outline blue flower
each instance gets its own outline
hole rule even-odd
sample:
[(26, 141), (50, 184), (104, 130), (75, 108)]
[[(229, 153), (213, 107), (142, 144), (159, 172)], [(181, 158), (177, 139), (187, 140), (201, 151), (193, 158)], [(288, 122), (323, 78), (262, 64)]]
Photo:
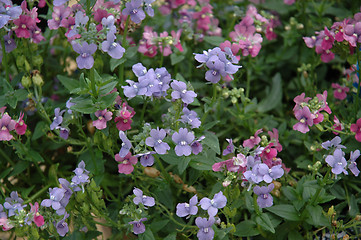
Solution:
[(93, 55), (97, 49), (97, 45), (93, 43), (89, 44), (88, 43), (84, 41), (81, 45), (77, 43), (74, 43), (72, 44), (74, 51), (80, 54), (76, 59), (77, 64), (79, 69), (85, 69), (83, 68), (90, 69), (93, 67), (94, 61)]
[(136, 234), (140, 234), (145, 232), (145, 226), (142, 222), (147, 220), (147, 218), (143, 218), (138, 221), (133, 221), (129, 222), (129, 224), (133, 224), (133, 233)]
[(183, 109), (183, 115), (181, 117), (181, 122), (189, 124), (191, 127), (192, 128), (199, 128), (201, 124), (201, 122), (198, 117), (196, 112), (188, 109), (189, 108), (185, 107)]
[(345, 169), (345, 168), (347, 164), (345, 157), (344, 159), (344, 154), (342, 150), (340, 149), (336, 149), (333, 154), (334, 155), (328, 155), (325, 160), (332, 169), (331, 171), (337, 176), (339, 174), (343, 172), (344, 174), (348, 175), (348, 173)]
[(163, 142), (163, 140), (166, 136), (166, 132), (164, 129), (160, 129), (159, 128), (155, 129), (152, 129), (150, 132), (150, 137), (147, 138), (145, 142), (147, 146), (154, 147), (155, 151), (159, 154), (164, 154), (170, 149), (169, 145), (165, 142)]
[(214, 236), (214, 230), (212, 229), (212, 225), (213, 225), (215, 221), (214, 217), (210, 216), (208, 221), (206, 218), (197, 217), (195, 221), (196, 225), (198, 226), (199, 230), (197, 234), (198, 240), (212, 240)]
[(185, 83), (180, 81), (174, 80), (173, 81), (171, 84), (171, 88), (172, 87), (174, 91), (171, 94), (172, 98), (176, 100), (177, 99), (181, 99), (184, 103), (188, 104), (192, 103), (197, 95), (194, 91), (187, 91), (187, 87)]
[(122, 58), (125, 51), (125, 50), (119, 43), (115, 42), (115, 35), (110, 30), (107, 35), (107, 41), (106, 39), (103, 43), (102, 41), (102, 49), (103, 51), (108, 53), (111, 57), (115, 59), (119, 59)]
[(351, 151), (350, 156), (350, 162), (348, 166), (348, 167), (352, 173), (356, 176), (358, 176), (360, 172), (358, 168), (357, 167), (356, 159), (360, 156), (360, 151), (358, 150), (354, 151)]
[(134, 204), (139, 205), (141, 203), (145, 206), (151, 207), (155, 205), (155, 201), (153, 197), (149, 197), (144, 195), (143, 194), (142, 190), (138, 189), (139, 188), (134, 188), (133, 192), (136, 197), (133, 200)]
[(176, 143), (175, 152), (177, 156), (181, 156), (183, 155), (188, 156), (191, 154), (192, 150), (191, 146), (190, 145), (194, 139), (195, 138), (193, 133), (188, 131), (186, 128), (180, 128), (179, 131), (179, 133), (175, 132), (172, 136), (172, 140)]
[(176, 215), (180, 217), (185, 217), (189, 218), (190, 215), (196, 215), (198, 211), (198, 206), (197, 208), (198, 200), (197, 195), (195, 195), (190, 199), (189, 203), (178, 203), (176, 207)]
[(220, 192), (215, 194), (213, 199), (211, 200), (208, 198), (202, 198), (200, 201), (201, 208), (208, 211), (209, 216), (213, 216), (212, 217), (216, 215), (218, 211), (218, 209), (225, 207), (227, 203), (227, 199), (223, 194), (221, 190)]
[(63, 118), (62, 116), (65, 111), (65, 110), (60, 111), (60, 108), (55, 108), (54, 112), (55, 114), (55, 118), (54, 116), (53, 121), (50, 126), (50, 129), (53, 130), (57, 127), (63, 122)]
[(127, 2), (125, 5), (126, 7), (124, 10), (123, 8), (122, 15), (128, 16), (129, 14), (131, 19), (134, 23), (140, 24), (143, 19), (145, 19), (145, 14), (143, 10), (141, 9), (142, 1), (143, 0), (132, 0), (131, 2)]
[(129, 141), (127, 137), (123, 131), (119, 131), (119, 137), (122, 141), (122, 146), (119, 152), (119, 156), (123, 158), (124, 157), (128, 154), (132, 146), (131, 142)]
[(270, 194), (274, 187), (274, 185), (272, 182), (271, 184), (266, 187), (267, 186), (258, 187), (260, 186), (255, 186), (253, 190), (255, 194), (259, 195), (258, 196), (257, 201), (258, 206), (261, 208), (269, 207), (273, 205), (273, 198)]

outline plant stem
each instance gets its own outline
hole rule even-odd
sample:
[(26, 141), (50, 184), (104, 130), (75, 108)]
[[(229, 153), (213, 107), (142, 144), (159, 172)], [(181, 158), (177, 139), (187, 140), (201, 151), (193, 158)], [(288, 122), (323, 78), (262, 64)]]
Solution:
[(51, 185), (52, 184), (49, 184), (47, 185), (40, 190), (31, 197), (24, 202), (24, 204), (31, 202), (46, 191)]
[(8, 157), (8, 154), (7, 156), (1, 148), (0, 149), (0, 153), (3, 157), (5, 159), (13, 166), (16, 164)]
[(98, 96), (96, 88), (95, 79), (95, 71), (94, 67), (90, 69), (90, 75), (91, 87), (92, 94), (94, 98), (97, 98)]
[[(128, 31), (128, 27), (130, 19), (130, 16), (128, 15), (125, 25), (124, 32), (123, 31), (122, 47), (126, 49), (126, 39)], [(122, 86), (124, 85), (124, 63), (122, 63), (119, 67), (119, 71), (118, 73), (121, 87)], [(125, 57), (124, 55), (123, 57)]]
[(9, 73), (9, 68), (7, 60), (7, 54), (5, 50), (5, 44), (3, 36), (1, 34), (0, 39), (2, 50), (2, 54), (3, 56), (2, 63), (5, 69), (6, 78), (7, 82), (10, 82)]
[(160, 168), (162, 174), (166, 181), (170, 184), (171, 184), (171, 180), (172, 181), (170, 176), (166, 171), (161, 161), (157, 155), (153, 155), (157, 162)]

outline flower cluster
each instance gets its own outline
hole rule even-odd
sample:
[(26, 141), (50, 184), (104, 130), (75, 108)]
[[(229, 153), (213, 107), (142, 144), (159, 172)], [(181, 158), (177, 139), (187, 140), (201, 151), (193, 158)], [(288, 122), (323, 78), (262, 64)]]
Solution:
[(337, 136), (336, 137), (329, 141), (322, 143), (322, 147), (327, 150), (332, 154), (330, 154), (325, 157), (325, 161), (331, 168), (332, 173), (334, 173), (336, 177), (340, 174), (343, 173), (348, 176), (348, 172), (346, 171), (346, 167), (356, 176), (358, 176), (360, 172), (358, 168), (357, 167), (356, 159), (360, 156), (360, 150), (351, 151), (349, 161), (347, 162), (345, 158), (345, 153), (341, 150), (346, 148), (345, 146), (341, 145), (341, 138)]
[(233, 79), (232, 75), (236, 73), (241, 66), (233, 65), (238, 63), (238, 59), (234, 57), (230, 47), (225, 47), (224, 51), (217, 47), (216, 48), (205, 51), (201, 54), (195, 54), (195, 59), (202, 64), (197, 67), (205, 66), (208, 70), (205, 75), (206, 80), (212, 83), (218, 83), (222, 79), (228, 81)]
[(214, 217), (218, 214), (218, 209), (224, 208), (227, 203), (227, 198), (223, 195), (222, 190), (214, 195), (213, 200), (206, 197), (202, 198), (198, 203), (198, 198), (196, 194), (190, 199), (189, 203), (178, 203), (176, 207), (176, 215), (180, 217), (185, 217), (189, 218), (191, 214), (192, 215), (197, 215), (198, 211), (198, 205), (204, 210), (208, 212), (209, 218), (210, 219), (199, 217), (196, 218), (195, 222), (199, 229), (197, 236), (199, 240), (209, 240), (213, 239), (214, 235), (214, 231), (211, 226), (216, 222)]
[(1, 109), (0, 107), (0, 141), (9, 141), (13, 139), (14, 137), (10, 132), (14, 130), (15, 130), (16, 134), (20, 135), (24, 135), (26, 131), (27, 127), (23, 119), (24, 115), (25, 114), (21, 113), (19, 119), (16, 121), (11, 118), (7, 112), (5, 112), (6, 107), (2, 107)]
[(321, 60), (324, 62), (328, 62), (334, 59), (335, 55), (332, 51), (333, 47), (338, 43), (344, 42), (349, 46), (351, 55), (356, 47), (357, 43), (361, 43), (361, 13), (359, 12), (352, 18), (343, 19), (343, 20), (339, 22), (334, 22), (330, 30), (326, 26), (323, 31), (316, 32), (316, 36), (308, 37), (303, 38), (308, 48), (315, 48), (316, 53), (321, 55)]
[(67, 116), (68, 117), (72, 115), (72, 113), (70, 114), (65, 110), (61, 110), (60, 112), (60, 108), (55, 108), (54, 112), (55, 116), (54, 115), (53, 121), (50, 125), (50, 130), (54, 130), (55, 129), (59, 130), (59, 136), (64, 139), (68, 139), (70, 130), (69, 129), (67, 126), (65, 121), (62, 120), (64, 120), (63, 116), (64, 112)]
[(159, 49), (160, 53), (164, 56), (169, 56), (172, 52), (171, 46), (176, 47), (179, 51), (183, 52), (183, 48), (180, 42), (180, 37), (183, 30), (178, 30), (176, 33), (173, 29), (171, 32), (171, 36), (169, 36), (168, 32), (163, 32), (159, 34), (159, 37), (157, 32), (153, 32), (153, 28), (149, 26), (144, 26), (143, 39), (139, 43), (138, 51), (148, 57), (153, 57), (157, 55)]
[(318, 94), (312, 99), (309, 97), (305, 97), (305, 92), (294, 98), (294, 102), (296, 103), (295, 107), (293, 108), (294, 114), (296, 118), (299, 122), (294, 125), (293, 129), (300, 132), (305, 133), (309, 131), (309, 127), (313, 126), (314, 124), (318, 124), (324, 120), (324, 116), (320, 111), (324, 111), (331, 115), (331, 110), (327, 103), (327, 91), (324, 91), (323, 94)]

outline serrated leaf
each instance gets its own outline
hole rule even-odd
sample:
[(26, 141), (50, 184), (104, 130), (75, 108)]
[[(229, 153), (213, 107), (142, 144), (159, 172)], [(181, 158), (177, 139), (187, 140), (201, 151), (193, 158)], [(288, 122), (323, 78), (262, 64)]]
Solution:
[(58, 80), (63, 84), (63, 86), (71, 92), (73, 90), (80, 87), (79, 82), (78, 80), (71, 78), (60, 75), (57, 75)]
[(270, 219), (266, 213), (262, 213), (261, 215), (256, 217), (256, 221), (258, 225), (259, 224), (263, 229), (272, 232), (270, 233), (275, 233), (275, 230)]
[(220, 149), (218, 137), (213, 133), (209, 132), (205, 132), (205, 140), (204, 138), (203, 143), (209, 147), (218, 154), (220, 154)]
[[(91, 99), (83, 99), (85, 98), (83, 97), (78, 97), (80, 98), (76, 98), (72, 99), (72, 103), (75, 103), (75, 105), (71, 106), (71, 108), (69, 109), (76, 111), (87, 114), (93, 113), (98, 110), (94, 105)], [(90, 96), (88, 97), (90, 98)]]
[(258, 104), (257, 109), (260, 112), (265, 112), (269, 111), (273, 109), (280, 103), (281, 103), (282, 97), (282, 81), (280, 73), (278, 73), (273, 77), (272, 81), (271, 90), (268, 94), (266, 98), (264, 99)]

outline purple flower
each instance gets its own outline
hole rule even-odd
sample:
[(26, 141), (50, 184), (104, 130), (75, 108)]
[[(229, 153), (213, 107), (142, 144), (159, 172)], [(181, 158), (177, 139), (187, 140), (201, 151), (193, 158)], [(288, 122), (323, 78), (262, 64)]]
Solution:
[(71, 96), (66, 103), (66, 107), (68, 110), (66, 111), (70, 114), (72, 114), (72, 110), (70, 108), (75, 105), (77, 104), (71, 102), (72, 98)]
[(225, 150), (224, 148), (223, 155), (224, 156), (234, 152), (234, 146), (232, 140), (233, 139), (226, 139), (229, 144), (228, 145), (226, 148)]
[(174, 91), (171, 94), (172, 98), (174, 99), (178, 99), (180, 98), (184, 103), (188, 104), (192, 103), (197, 95), (194, 91), (187, 91), (187, 87), (185, 83), (180, 81), (174, 80), (173, 81), (171, 84), (171, 88), (172, 87)]
[(126, 82), (131, 86), (122, 86), (122, 87), (124, 90), (124, 95), (129, 99), (130, 99), (138, 95), (140, 96), (145, 95), (145, 94), (147, 91), (148, 81), (144, 80), (146, 81), (137, 82), (137, 83), (131, 80), (126, 80)]
[(55, 116), (53, 119), (53, 121), (50, 126), (50, 129), (53, 130), (61, 124), (63, 120), (63, 117), (62, 116), (65, 111), (65, 110), (60, 111), (60, 108), (57, 108), (54, 110)]
[[(244, 174), (243, 174), (245, 178), (246, 179), (251, 182), (253, 182), (257, 184), (263, 181), (263, 177), (264, 175), (259, 172), (260, 165), (264, 163), (257, 163), (259, 164), (255, 164), (252, 168), (252, 170), (247, 170), (249, 171), (244, 172)], [(247, 161), (249, 160), (247, 157)]]
[(62, 215), (65, 213), (65, 209), (60, 202), (63, 198), (66, 192), (66, 189), (62, 188), (54, 187), (56, 188), (49, 188), (50, 199), (45, 199), (41, 202), (41, 206), (47, 207), (51, 207), (50, 206), (55, 210), (57, 211), (57, 214)]
[(259, 186), (255, 186), (253, 190), (255, 194), (259, 195), (258, 196), (257, 201), (258, 206), (261, 208), (269, 207), (273, 205), (273, 198), (270, 193), (273, 189), (274, 188), (274, 184), (272, 182), (268, 187), (264, 186), (260, 187)]
[(344, 159), (344, 154), (342, 150), (340, 149), (336, 149), (333, 154), (334, 155), (328, 155), (325, 160), (332, 169), (331, 171), (332, 171), (336, 176), (342, 172), (347, 175), (348, 175), (348, 173), (345, 169), (345, 168), (347, 164), (345, 157)]
[(84, 161), (81, 161), (78, 165), (78, 167), (73, 171), (75, 174), (75, 175), (72, 179), (71, 186), (73, 186), (75, 192), (76, 191), (80, 191), (80, 187), (77, 185), (82, 185), (82, 188), (84, 184), (89, 182), (89, 175), (88, 177), (89, 171), (85, 169), (85, 165)]
[(84, 27), (87, 23), (89, 21), (89, 17), (84, 13), (82, 11), (78, 11), (75, 16), (75, 25), (73, 27), (68, 33), (67, 37), (70, 38), (78, 34), (78, 32), (77, 28), (81, 26)]
[(57, 125), (56, 129), (59, 129), (59, 136), (64, 139), (67, 140), (69, 136), (69, 129), (64, 127), (58, 126)]
[(152, 166), (154, 163), (154, 158), (153, 154), (157, 153), (153, 151), (151, 152), (150, 152), (143, 154), (137, 154), (137, 156), (140, 156), (140, 161), (141, 165), (145, 167), (150, 166)]
[(66, 3), (67, 2), (69, 1), (67, 0), (54, 0), (53, 3), (53, 5), (57, 7), (62, 5)]
[(11, 38), (12, 31), (11, 33), (11, 30), (8, 34), (3, 37), (5, 44), (5, 50), (8, 54), (9, 53), (17, 47), (14, 39)]
[(141, 203), (145, 206), (151, 207), (155, 205), (155, 201), (153, 197), (149, 197), (144, 195), (143, 194), (142, 190), (138, 189), (139, 188), (134, 188), (133, 192), (136, 196), (133, 200), (133, 202), (137, 205), (139, 205)]
[(169, 83), (172, 81), (171, 76), (164, 66), (163, 68), (159, 68), (155, 69), (155, 75), (159, 82), (159, 88), (160, 92), (159, 93), (155, 93), (154, 96), (160, 97), (161, 96), (166, 96), (167, 94), (167, 90), (170, 88)]
[(61, 184), (62, 188), (66, 190), (64, 194), (64, 196), (61, 201), (60, 200), (61, 205), (65, 207), (69, 202), (71, 196), (73, 192), (70, 187), (71, 187), (71, 185), (67, 180), (63, 178), (59, 178), (59, 183)]
[(360, 152), (361, 151), (357, 150), (353, 152), (351, 150), (350, 157), (350, 161), (348, 167), (353, 174), (357, 177), (358, 176), (360, 172), (358, 168), (357, 167), (356, 159), (360, 156)]
[(213, 199), (211, 200), (208, 198), (202, 198), (200, 201), (201, 208), (208, 211), (209, 216), (214, 216), (217, 214), (218, 210), (219, 209), (225, 207), (227, 203), (227, 199), (223, 194), (221, 190), (219, 193), (215, 194)]
[(72, 12), (70, 7), (67, 7), (62, 5), (58, 7), (54, 6), (56, 7), (53, 8), (52, 19), (48, 20), (48, 25), (50, 29), (54, 30), (59, 28), (60, 27), (66, 27), (68, 24), (68, 20), (67, 18)]
[(147, 218), (143, 218), (138, 221), (133, 221), (129, 222), (129, 224), (133, 224), (133, 233), (136, 234), (140, 234), (145, 232), (145, 226), (142, 222), (147, 220)]
[(108, 53), (111, 57), (115, 59), (119, 59), (122, 58), (123, 54), (124, 54), (125, 50), (119, 43), (115, 42), (115, 36), (113, 32), (109, 31), (107, 35), (107, 40), (103, 42), (102, 43), (102, 49), (103, 51)]
[(313, 124), (313, 120), (315, 117), (310, 111), (308, 107), (303, 107), (302, 109), (298, 110), (294, 113), (297, 120), (299, 120), (299, 122), (294, 125), (293, 128), (295, 130), (305, 133), (309, 131), (309, 126), (312, 126)]
[(8, 216), (10, 217), (18, 214), (16, 213), (19, 212), (27, 205), (22, 205), (23, 201), (18, 195), (19, 194), (15, 191), (12, 191), (10, 194), (10, 198), (5, 198), (4, 208), (8, 210)]
[(139, 77), (143, 76), (147, 73), (147, 69), (141, 64), (143, 63), (136, 63), (138, 64), (134, 64), (132, 67), (132, 70), (136, 76), (136, 77), (140, 78)]
[(156, 0), (144, 0), (144, 6), (145, 10), (148, 15), (148, 16), (153, 17), (154, 17), (154, 11), (151, 4), (152, 3)]
[(14, 138), (13, 137), (10, 133), (10, 131), (14, 130), (16, 125), (16, 121), (15, 121), (6, 113), (5, 113), (0, 120), (0, 141), (9, 141)]
[(189, 108), (185, 107), (183, 109), (183, 115), (181, 117), (181, 122), (189, 124), (191, 127), (192, 128), (199, 128), (201, 124), (201, 122), (198, 117), (196, 112), (188, 109)]
[(266, 164), (262, 163), (260, 163), (258, 169), (258, 173), (261, 175), (263, 175), (263, 180), (267, 183), (271, 183), (273, 179), (274, 180), (277, 179), (283, 176), (284, 172), (283, 168), (282, 170), (282, 165), (278, 165), (274, 166), (270, 169), (269, 168)]
[(126, 7), (124, 10), (123, 8), (122, 15), (128, 16), (129, 14), (131, 19), (134, 23), (140, 24), (143, 19), (145, 19), (145, 14), (143, 10), (141, 9), (142, 1), (143, 0), (132, 0), (131, 2), (127, 2), (125, 5)]
[(3, 211), (4, 209), (2, 205), (0, 203), (0, 219), (3, 218), (7, 218), (7, 216), (6, 212)]
[[(113, 36), (116, 32), (116, 28), (114, 24), (114, 22), (115, 20), (113, 15), (109, 15), (108, 17), (103, 17), (101, 22), (104, 28), (109, 30), (107, 34), (107, 38), (109, 38), (108, 36), (111, 32)], [(113, 41), (115, 39), (115, 35), (114, 37)]]
[(74, 51), (80, 54), (76, 59), (77, 64), (79, 69), (85, 69), (83, 68), (90, 69), (91, 69), (94, 63), (94, 59), (92, 55), (93, 54), (94, 54), (97, 49), (97, 45), (93, 43), (89, 44), (88, 43), (84, 41), (81, 45), (77, 43), (74, 43), (72, 44)]
[(122, 141), (122, 146), (119, 152), (119, 156), (122, 158), (126, 156), (130, 150), (132, 146), (130, 141), (129, 141), (127, 137), (123, 131), (119, 131), (119, 137)]
[(193, 141), (193, 143), (191, 143), (192, 153), (196, 155), (200, 153), (201, 151), (202, 153), (203, 148), (201, 143), (199, 142), (205, 138), (205, 136), (201, 136), (201, 137)]
[(95, 112), (95, 116), (98, 117), (98, 120), (93, 121), (93, 126), (100, 130), (106, 128), (107, 121), (110, 121), (112, 118), (113, 113), (105, 109), (103, 110), (99, 110)]
[(198, 226), (199, 230), (197, 234), (198, 240), (212, 240), (214, 236), (214, 230), (212, 229), (212, 225), (213, 225), (215, 221), (214, 217), (210, 216), (208, 221), (206, 218), (197, 217), (195, 221), (196, 225)]
[(157, 129), (152, 129), (150, 132), (150, 137), (146, 138), (146, 140), (145, 142), (147, 146), (154, 147), (155, 151), (159, 154), (164, 154), (170, 149), (169, 145), (165, 142), (163, 142), (163, 138), (164, 139), (166, 135), (166, 131), (164, 129), (160, 129), (160, 131), (158, 127)]
[(149, 70), (145, 75), (138, 78), (139, 83), (145, 86), (146, 86), (147, 90), (144, 94), (144, 95), (149, 97), (156, 93), (160, 92), (159, 83), (159, 82), (153, 69), (149, 69)]
[(209, 69), (206, 73), (205, 78), (206, 80), (211, 82), (213, 83), (217, 83), (221, 78), (222, 75), (223, 77), (227, 75), (225, 71), (225, 64), (218, 59), (215, 59), (215, 61), (208, 61), (206, 64), (206, 65)]
[(55, 226), (57, 231), (60, 236), (64, 237), (69, 230), (68, 225), (65, 221), (69, 216), (69, 214), (67, 213), (65, 213), (63, 219), (56, 223), (56, 224), (54, 223)]
[(341, 143), (341, 138), (339, 136), (335, 136), (337, 137), (334, 137), (331, 141), (329, 140), (321, 144), (321, 145), (324, 149), (328, 150), (328, 149), (333, 147), (337, 149), (343, 148), (347, 148), (339, 143)]
[[(9, 20), (13, 20), (18, 19), (22, 12), (22, 10), (20, 6), (17, 6), (13, 7), (11, 1), (1, 1), (0, 6), (0, 29), (4, 27), (8, 22)], [(3, 5), (4, 3), (9, 6), (5, 6)]]
[(192, 215), (196, 215), (198, 211), (198, 207), (196, 206), (198, 202), (198, 200), (197, 195), (195, 195), (190, 199), (189, 204), (187, 203), (178, 203), (176, 207), (176, 215), (180, 217), (185, 217), (189, 218), (191, 214)]
[(172, 140), (176, 143), (175, 151), (177, 156), (181, 156), (183, 155), (188, 156), (191, 154), (192, 150), (191, 146), (190, 145), (194, 139), (195, 138), (193, 133), (188, 131), (186, 128), (180, 128), (179, 131), (179, 133), (175, 132), (172, 136)]

